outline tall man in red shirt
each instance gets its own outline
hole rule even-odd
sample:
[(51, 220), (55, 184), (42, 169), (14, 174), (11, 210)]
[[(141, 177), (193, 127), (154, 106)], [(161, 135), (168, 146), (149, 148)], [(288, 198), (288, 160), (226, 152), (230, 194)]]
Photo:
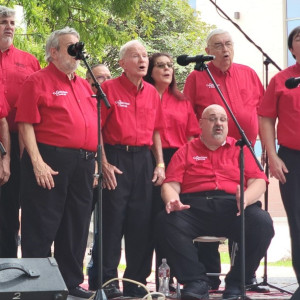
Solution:
[(32, 55), (18, 49), (13, 46), (13, 41), (15, 29), (15, 10), (0, 5), (0, 7), (0, 80), (3, 85), (4, 93), (10, 107), (10, 111), (7, 117), (11, 139), (11, 159), (10, 163), (11, 171), (11, 175), (7, 184), (2, 187), (0, 202), (0, 257), (17, 257), (18, 234), (19, 228), (19, 210), (20, 206), (19, 201), (20, 171), (20, 156), (17, 125), (14, 121), (16, 111), (15, 106), (20, 88), (27, 77), (34, 72), (40, 69), (39, 61)]
[[(215, 55), (215, 59), (208, 64), (208, 68), (214, 78), (232, 111), (253, 146), (258, 135), (258, 121), (257, 110), (263, 95), (263, 87), (255, 71), (249, 67), (244, 65), (233, 63), (234, 53), (234, 44), (231, 36), (227, 31), (220, 29), (215, 29), (207, 36), (207, 45), (205, 49), (208, 55)], [(184, 88), (184, 93), (191, 101), (197, 116), (200, 120), (203, 111), (209, 104), (218, 104), (226, 108), (206, 71), (201, 72), (194, 70), (187, 78)], [(210, 272), (220, 273), (220, 261), (218, 251), (218, 243), (199, 243), (199, 247), (204, 256), (201, 258)], [(228, 126), (229, 130), (228, 135), (238, 140), (241, 137), (239, 132), (231, 117), (229, 118)], [(212, 288), (217, 289), (220, 281), (217, 277), (211, 277)], [(254, 276), (252, 281), (256, 281)], [(248, 284), (252, 283), (251, 280)]]
[(66, 27), (51, 34), (46, 45), (46, 60), (50, 63), (47, 67), (31, 75), (25, 82), (22, 88), (18, 99), (16, 120), (19, 124), (19, 132), (25, 146), (25, 150), (21, 161), (21, 195), (22, 217), (22, 237), (21, 244), (23, 257), (48, 257), (51, 253), (51, 246), (54, 241), (54, 254), (70, 295), (86, 299), (90, 298), (93, 294), (79, 286), (83, 281), (83, 260), (86, 248), (91, 213), (93, 177), (95, 166), (94, 154), (97, 147), (97, 115), (96, 100), (91, 97), (92, 91), (87, 81), (79, 77), (75, 73), (79, 63), (67, 53), (68, 46), (79, 41), (79, 34), (72, 28)]
[[(160, 185), (165, 178), (163, 158), (159, 130), (164, 127), (162, 112), (159, 95), (154, 87), (142, 79), (146, 74), (148, 66), (148, 56), (145, 48), (139, 41), (130, 41), (121, 47), (119, 64), (125, 70), (120, 77), (106, 81), (101, 86), (111, 105), (110, 109), (102, 107), (102, 133), (104, 145), (103, 162), (104, 185), (103, 196), (103, 277), (104, 281), (116, 277), (121, 251), (121, 239), (124, 234), (125, 242), (126, 268), (124, 278), (132, 279), (146, 284), (146, 279), (151, 271), (151, 250), (150, 243), (152, 195), (152, 184)], [(124, 282), (124, 296), (138, 296), (145, 295), (145, 291), (134, 284)], [(108, 298), (121, 294), (117, 285), (112, 284), (105, 289)], [(156, 166), (153, 172), (150, 148), (151, 146), (156, 162)]]
[[(290, 78), (298, 77), (300, 73), (300, 26), (296, 26), (290, 33), (288, 39), (288, 47), (293, 56), (297, 60), (295, 64), (276, 74), (271, 80), (259, 109), (260, 121), (260, 128), (262, 139), (265, 145), (269, 159), (270, 170), (270, 174), (279, 180), (280, 193), (287, 214), (291, 238), (292, 250), (292, 259), (294, 268), (298, 283), (300, 284), (300, 226), (299, 222), (300, 216), (300, 193), (299, 189), (300, 181), (300, 176), (299, 172), (300, 166), (300, 141), (299, 137), (300, 117), (300, 85), (295, 85), (293, 89), (289, 89), (285, 87), (286, 80)], [(277, 133), (278, 143), (280, 146), (277, 153), (275, 142), (277, 129)]]
[[(197, 251), (192, 240), (201, 235), (226, 236), (239, 243), (240, 235), (239, 203), (240, 199), (239, 156), (239, 147), (235, 146), (236, 140), (227, 136), (228, 130), (228, 119), (225, 111), (220, 105), (211, 105), (204, 110), (200, 122), (202, 132), (199, 138), (193, 140), (180, 148), (173, 156), (166, 172), (166, 179), (162, 187), (162, 197), (166, 206), (166, 211), (161, 213), (157, 221), (157, 230), (159, 237), (159, 244), (165, 253), (171, 268), (180, 283), (185, 284), (181, 294), (183, 299), (208, 299), (208, 287), (205, 267), (198, 259)], [(265, 175), (257, 166), (247, 147), (245, 153), (245, 199), (245, 231), (246, 263), (245, 274), (247, 279), (253, 275), (258, 267), (261, 259), (264, 255), (274, 234), (272, 221), (268, 213), (260, 208), (258, 199), (265, 190), (267, 179)], [(240, 265), (239, 252), (237, 252), (237, 258), (225, 280), (226, 284), (223, 299), (235, 299), (241, 294), (240, 285)]]

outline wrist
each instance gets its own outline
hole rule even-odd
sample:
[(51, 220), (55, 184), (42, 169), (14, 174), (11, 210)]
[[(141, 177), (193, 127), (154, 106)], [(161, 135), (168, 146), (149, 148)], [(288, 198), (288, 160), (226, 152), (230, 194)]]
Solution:
[(156, 166), (156, 167), (165, 168), (165, 164), (163, 163), (158, 163)]

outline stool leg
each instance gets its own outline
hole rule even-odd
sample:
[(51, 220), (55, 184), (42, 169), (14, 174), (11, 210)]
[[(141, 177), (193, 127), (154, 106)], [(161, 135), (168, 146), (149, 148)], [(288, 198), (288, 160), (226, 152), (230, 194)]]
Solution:
[(236, 251), (238, 250), (238, 244), (235, 242), (232, 243), (231, 255), (230, 259), (231, 263), (231, 267), (234, 266), (235, 259), (236, 255)]

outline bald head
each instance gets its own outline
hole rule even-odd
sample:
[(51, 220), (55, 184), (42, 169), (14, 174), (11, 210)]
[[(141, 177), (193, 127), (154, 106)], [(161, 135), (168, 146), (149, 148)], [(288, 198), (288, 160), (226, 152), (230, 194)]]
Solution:
[(225, 110), (221, 105), (213, 104), (204, 109), (202, 116), (200, 120), (200, 126), (202, 130), (201, 138), (205, 145), (211, 150), (215, 150), (221, 146), (225, 142), (228, 132), (228, 120), (227, 115)]

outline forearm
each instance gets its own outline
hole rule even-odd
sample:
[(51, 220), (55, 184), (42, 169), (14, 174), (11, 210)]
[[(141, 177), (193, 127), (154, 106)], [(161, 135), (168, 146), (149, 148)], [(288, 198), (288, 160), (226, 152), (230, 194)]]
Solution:
[(10, 161), (10, 151), (11, 145), (10, 140), (10, 136), (8, 124), (6, 120), (6, 118), (2, 118), (1, 120), (0, 118), (0, 133), (1, 141), (6, 151), (6, 155), (2, 158), (9, 161)]
[(247, 182), (247, 187), (245, 191), (244, 198), (245, 199), (247, 200), (247, 206), (248, 206), (256, 202), (265, 191), (266, 189), (266, 182), (264, 179), (256, 178), (254, 179), (249, 179)]
[(159, 131), (155, 130), (153, 134), (153, 144), (151, 149), (155, 159), (156, 163), (156, 165), (161, 164), (165, 163), (164, 162), (163, 158), (162, 145)]
[(165, 204), (166, 204), (172, 200), (176, 200), (174, 199), (180, 200), (179, 193), (180, 195), (180, 184), (176, 182), (166, 182), (168, 183), (164, 183), (161, 187), (161, 196)]
[(264, 117), (260, 117), (259, 120), (260, 135), (262, 143), (262, 144), (265, 148), (269, 157), (275, 156), (277, 155), (275, 141), (275, 124), (276, 120), (271, 118)]
[(38, 148), (36, 139), (34, 131), (33, 125), (28, 123), (20, 123), (18, 124), (19, 130), (20, 140), (21, 140), (33, 164), (38, 161), (43, 159), (42, 158)]

